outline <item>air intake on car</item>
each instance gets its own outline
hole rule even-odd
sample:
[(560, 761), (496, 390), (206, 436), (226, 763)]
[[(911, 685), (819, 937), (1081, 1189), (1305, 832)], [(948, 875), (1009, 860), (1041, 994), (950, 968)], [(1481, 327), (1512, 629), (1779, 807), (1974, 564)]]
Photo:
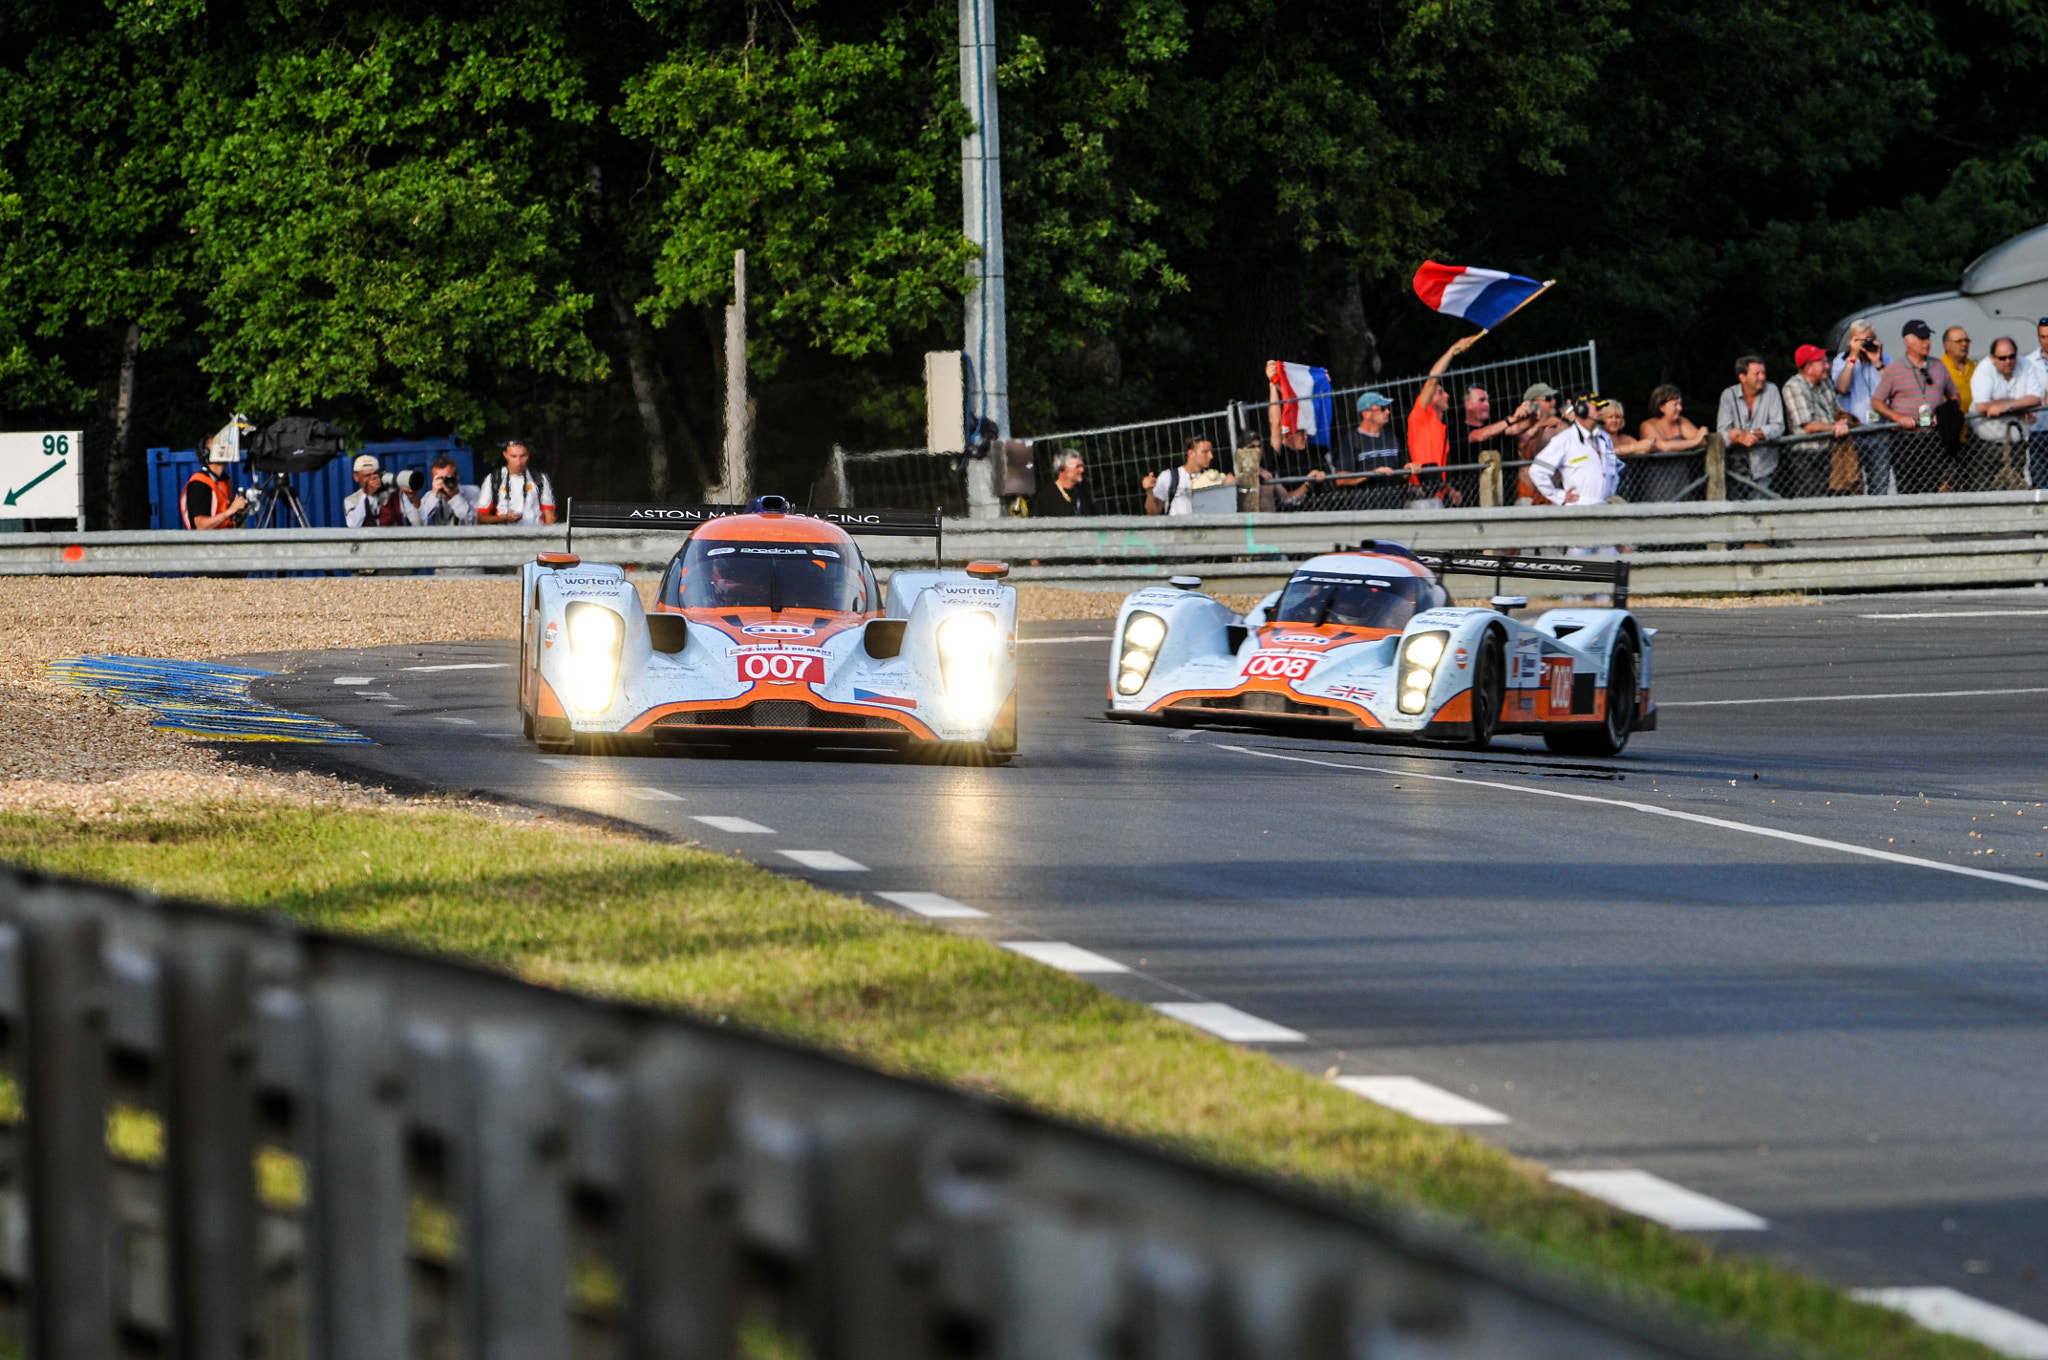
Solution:
[(807, 727), (811, 725), (813, 710), (809, 704), (795, 700), (759, 700), (750, 706), (753, 725), (757, 727)]

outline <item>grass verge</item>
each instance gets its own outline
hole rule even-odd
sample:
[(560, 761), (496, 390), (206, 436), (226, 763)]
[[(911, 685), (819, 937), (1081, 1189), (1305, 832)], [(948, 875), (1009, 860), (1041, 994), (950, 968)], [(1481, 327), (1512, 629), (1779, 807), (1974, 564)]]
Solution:
[(1877, 1357), (1988, 1357), (1992, 1351), (1939, 1334), (1760, 1258), (1727, 1254), (1548, 1184), (1539, 1169), (1463, 1135), (1407, 1119), (1260, 1055), (1213, 1040), (1047, 967), (718, 855), (579, 828), (454, 811), (309, 809), (251, 805), (82, 820), (63, 814), (0, 814), (0, 861), (181, 896), (277, 912), (309, 926), (384, 938), (482, 960), (533, 981), (721, 1016), (855, 1055), (875, 1065), (982, 1090), (1232, 1166), (1287, 1178), (1341, 1198), (1430, 1208), (1476, 1223), (1499, 1245), (1539, 1264), (1659, 1303), (1778, 1350)]

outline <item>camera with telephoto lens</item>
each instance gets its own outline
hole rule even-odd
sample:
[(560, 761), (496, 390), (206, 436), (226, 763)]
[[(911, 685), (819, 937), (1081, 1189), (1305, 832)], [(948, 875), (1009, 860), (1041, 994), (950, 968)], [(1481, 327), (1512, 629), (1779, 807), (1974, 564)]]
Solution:
[(397, 472), (391, 480), (403, 491), (416, 496), (425, 491), (426, 481), (426, 474), (418, 469), (408, 469)]

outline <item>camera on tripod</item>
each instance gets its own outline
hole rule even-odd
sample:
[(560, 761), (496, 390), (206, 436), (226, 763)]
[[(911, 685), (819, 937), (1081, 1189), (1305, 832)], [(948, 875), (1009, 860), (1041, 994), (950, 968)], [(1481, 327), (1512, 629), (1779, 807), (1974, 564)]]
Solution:
[[(244, 462), (244, 433), (253, 435), (248, 443), (249, 461), (257, 479), (242, 494), (247, 503), (243, 521), (246, 528), (310, 527), (304, 507), (288, 480), (292, 475), (317, 473), (343, 452), (347, 437), (343, 428), (311, 417), (286, 417), (256, 429), (239, 412), (208, 442), (210, 461), (229, 463)], [(418, 490), (423, 480), (420, 473), (414, 472), (398, 476), (402, 487), (406, 476), (416, 479), (409, 489)]]

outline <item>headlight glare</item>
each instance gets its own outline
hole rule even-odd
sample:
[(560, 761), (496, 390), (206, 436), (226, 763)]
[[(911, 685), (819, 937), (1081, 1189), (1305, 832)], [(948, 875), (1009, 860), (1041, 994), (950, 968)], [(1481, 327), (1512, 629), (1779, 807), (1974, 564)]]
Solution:
[(1149, 651), (1156, 650), (1166, 633), (1166, 627), (1163, 621), (1154, 615), (1141, 613), (1133, 615), (1125, 630), (1125, 642), (1132, 647)]
[(600, 607), (579, 610), (569, 624), (570, 642), (577, 652), (603, 652), (611, 650), (622, 636), (623, 626), (619, 616), (610, 610)]
[(1126, 696), (1135, 694), (1144, 686), (1168, 630), (1164, 619), (1149, 613), (1132, 613), (1126, 620), (1123, 629), (1123, 644), (1116, 687), (1118, 693)]
[(1424, 633), (1410, 640), (1405, 650), (1405, 659), (1418, 666), (1432, 669), (1445, 652), (1445, 636), (1438, 633)]
[(995, 651), (998, 631), (994, 614), (979, 611), (957, 615), (941, 623), (937, 631), (937, 644), (948, 698), (956, 717), (973, 724), (989, 718), (998, 697), (994, 692)]
[(1425, 707), (1427, 700), (1426, 692), (1412, 689), (1404, 692), (1399, 699), (1398, 706), (1401, 712), (1410, 714), (1419, 713)]
[(570, 703), (580, 712), (600, 713), (612, 706), (623, 649), (625, 623), (619, 613), (596, 603), (581, 601), (569, 604), (565, 619), (570, 648), (566, 664)]
[(1127, 670), (1123, 672), (1118, 681), (1118, 689), (1121, 694), (1128, 695), (1134, 694), (1143, 687), (1146, 676), (1136, 670)]
[(1424, 690), (1428, 688), (1432, 678), (1432, 674), (1429, 670), (1417, 669), (1409, 671), (1405, 679), (1406, 686), (1411, 689)]

